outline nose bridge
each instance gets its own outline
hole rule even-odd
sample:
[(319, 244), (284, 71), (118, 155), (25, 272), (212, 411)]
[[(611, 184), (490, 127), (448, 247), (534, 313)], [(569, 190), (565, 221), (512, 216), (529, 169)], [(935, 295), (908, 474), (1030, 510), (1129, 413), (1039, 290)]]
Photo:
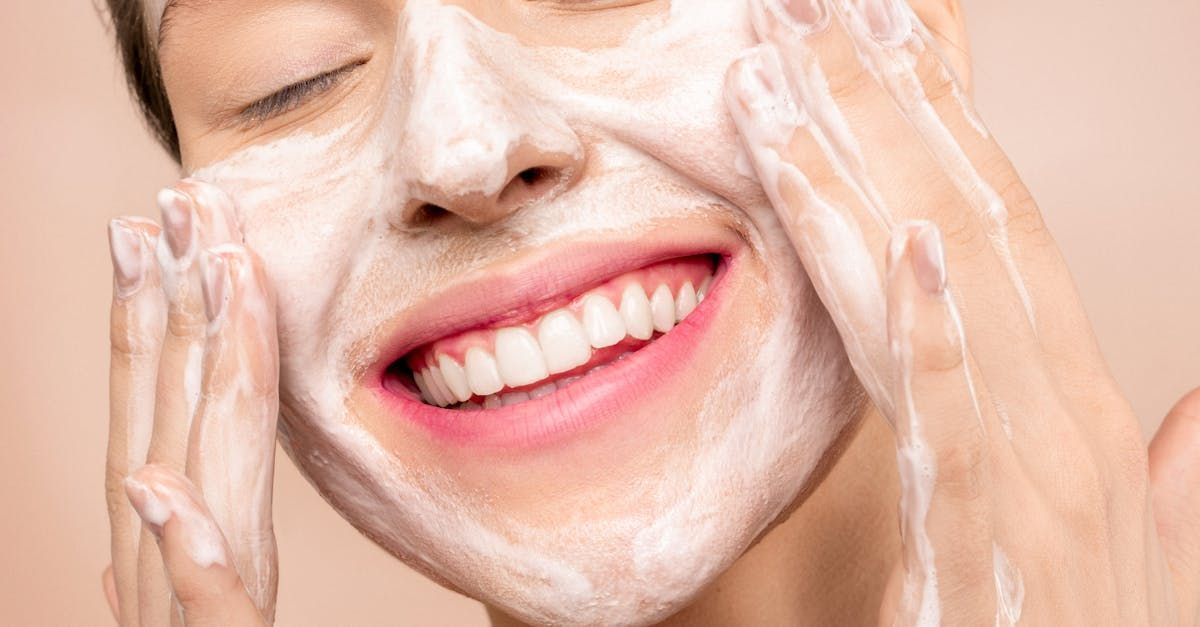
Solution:
[(407, 66), (411, 70), (408, 113), (403, 140), (410, 165), (410, 196), (479, 223), (495, 219), (530, 201), (529, 193), (510, 194), (515, 182), (528, 181), (528, 173), (535, 170), (559, 178), (570, 178), (582, 153), (577, 137), (563, 119), (532, 100), (512, 70), (494, 59), (517, 52), (509, 41), (486, 32), (458, 7), (442, 7), (433, 11), (423, 11), (407, 19)]

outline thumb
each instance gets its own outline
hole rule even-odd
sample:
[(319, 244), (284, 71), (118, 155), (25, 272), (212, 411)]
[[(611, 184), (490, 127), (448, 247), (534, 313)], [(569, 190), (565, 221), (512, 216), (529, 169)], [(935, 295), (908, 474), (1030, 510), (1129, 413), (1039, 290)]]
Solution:
[(1154, 512), (1160, 538), (1174, 578), (1176, 597), (1179, 603), (1180, 616), (1196, 616), (1200, 608), (1200, 387), (1182, 398), (1169, 413), (1152, 440), (1149, 450), (1149, 469)]
[(125, 481), (126, 493), (132, 505), (158, 542), (167, 575), (176, 601), (181, 609), (185, 624), (191, 627), (265, 625), (262, 618), (247, 592), (232, 562), (227, 542), (196, 489), (184, 476), (163, 466), (147, 465), (133, 473)]

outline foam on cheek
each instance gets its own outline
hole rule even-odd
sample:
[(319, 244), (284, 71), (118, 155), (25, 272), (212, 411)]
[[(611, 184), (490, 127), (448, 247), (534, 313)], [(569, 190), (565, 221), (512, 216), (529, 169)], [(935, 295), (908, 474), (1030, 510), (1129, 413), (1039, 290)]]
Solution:
[[(836, 335), (818, 310), (807, 281), (769, 207), (747, 208), (761, 224), (753, 245), (772, 265), (763, 283), (751, 284), (742, 358), (728, 361), (699, 395), (694, 437), (698, 450), (673, 452), (656, 477), (644, 480), (588, 515), (546, 526), (524, 522), (538, 516), (498, 509), (447, 474), (400, 458), (362, 427), (352, 400), (358, 372), (378, 356), (364, 349), (395, 316), (447, 281), (522, 250), (570, 239), (627, 236), (666, 218), (746, 220), (721, 197), (748, 182), (728, 169), (737, 145), (724, 112), (720, 79), (736, 52), (753, 43), (743, 5), (719, 0), (675, 2), (669, 15), (647, 21), (621, 47), (596, 51), (526, 47), (478, 22), (462, 9), (431, 0), (413, 0), (404, 9), (390, 95), (379, 114), (319, 136), (302, 133), (245, 151), (193, 174), (227, 190), (238, 202), (247, 243), (261, 255), (278, 295), (282, 393), (281, 440), (293, 458), (344, 515), (382, 546), (427, 573), (532, 623), (644, 623), (671, 615), (731, 562), (793, 500), (844, 423), (834, 400), (848, 372)], [(511, 176), (514, 146), (532, 146), (547, 154), (586, 159), (587, 176), (549, 203), (505, 217), (502, 228), (465, 236), (411, 228), (403, 219), (404, 208), (436, 191), (450, 200), (497, 193)]]

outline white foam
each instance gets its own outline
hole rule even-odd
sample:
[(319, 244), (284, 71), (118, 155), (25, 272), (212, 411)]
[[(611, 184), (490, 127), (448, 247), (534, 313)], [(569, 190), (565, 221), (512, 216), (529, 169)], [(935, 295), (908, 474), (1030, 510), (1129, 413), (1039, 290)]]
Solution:
[[(849, 366), (775, 217), (755, 183), (730, 168), (738, 146), (722, 100), (722, 78), (729, 61), (754, 42), (744, 5), (720, 0), (674, 2), (670, 14), (642, 22), (618, 46), (589, 50), (523, 44), (482, 24), (463, 9), (427, 0), (406, 3), (388, 93), (379, 110), (320, 133), (301, 133), (248, 149), (194, 172), (235, 196), (246, 241), (262, 257), (278, 295), (282, 391), (281, 439), (286, 449), (335, 507), (377, 542), (415, 567), (527, 621), (554, 624), (645, 623), (668, 617), (739, 557), (751, 541), (795, 498), (848, 418), (836, 401)], [(567, 518), (547, 501), (545, 512), (508, 510), (478, 486), (464, 483), (456, 469), (435, 467), (406, 448), (387, 450), (368, 429), (356, 383), (362, 368), (375, 360), (385, 324), (443, 282), (523, 251), (573, 239), (627, 237), (678, 217), (740, 226), (772, 269), (744, 288), (769, 320), (764, 329), (742, 330), (746, 358), (720, 367), (709, 390), (696, 390), (699, 412), (685, 420), (693, 446), (666, 449), (654, 471), (618, 487), (597, 482), (589, 510)], [(493, 194), (505, 181), (495, 161), (521, 142), (586, 163), (587, 177), (549, 202), (507, 217), (501, 229), (483, 229), (461, 239), (404, 222), (403, 208), (433, 187), (453, 197)]]
[(996, 623), (997, 627), (1012, 627), (1018, 623), (1022, 614), (1025, 591), (1023, 578), (1020, 572), (1011, 562), (1005, 553), (998, 544), (993, 543), (993, 566), (996, 589), (997, 610)]

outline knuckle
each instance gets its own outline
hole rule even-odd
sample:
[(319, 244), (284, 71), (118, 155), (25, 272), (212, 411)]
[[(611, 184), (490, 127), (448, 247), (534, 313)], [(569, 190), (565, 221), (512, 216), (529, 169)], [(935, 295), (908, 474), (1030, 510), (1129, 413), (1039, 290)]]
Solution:
[[(977, 599), (995, 592), (995, 575), (991, 561), (991, 547), (981, 547), (972, 542), (965, 546), (955, 546), (948, 554), (940, 567), (954, 576), (945, 578), (947, 597)], [(980, 537), (982, 533), (972, 530), (961, 535), (975, 534), (967, 537)], [(981, 559), (981, 555), (986, 555), (988, 559)]]
[(966, 438), (958, 438), (953, 442), (946, 444), (937, 452), (937, 486), (953, 499), (963, 501), (973, 501), (983, 497), (986, 492), (986, 474), (987, 456), (981, 441), (976, 438), (974, 434), (967, 434)]
[(1019, 235), (1025, 240), (1049, 242), (1051, 238), (1049, 230), (1040, 209), (1025, 184), (1013, 174), (1005, 174), (1005, 181), (997, 191), (1005, 205), (1004, 226), (1010, 234)]
[(918, 79), (922, 86), (928, 100), (935, 105), (943, 100), (960, 98), (961, 89), (955, 77), (941, 61), (927, 59), (926, 62), (917, 63), (915, 69)]
[(241, 595), (246, 595), (245, 588), (235, 570), (231, 567), (208, 568), (193, 577), (185, 577), (174, 582), (173, 588), (180, 603), (186, 611), (203, 613), (221, 611), (228, 607)]
[(949, 263), (969, 261), (976, 259), (990, 247), (979, 222), (971, 214), (969, 210), (962, 206), (955, 206), (941, 211), (937, 221), (942, 232), (946, 247), (946, 251)]
[(913, 355), (913, 367), (916, 373), (927, 375), (961, 375), (964, 365), (964, 357), (957, 336), (958, 332), (951, 319), (946, 316), (940, 316), (936, 321), (931, 321), (914, 330), (912, 339)]
[(985, 180), (993, 182), (993, 188), (1003, 204), (1004, 214), (997, 226), (994, 219), (988, 221), (994, 228), (1003, 227), (1010, 236), (1014, 236), (1024, 242), (1031, 242), (1047, 246), (1053, 246), (1053, 239), (1040, 208), (1029, 189), (1017, 174), (1010, 160), (1001, 150), (995, 149), (982, 159), (979, 169)]
[(810, 127), (806, 125), (801, 125), (793, 130), (781, 155), (787, 163), (793, 165), (802, 177), (803, 181), (788, 179), (797, 189), (791, 190), (802, 198), (806, 190), (819, 195), (827, 190), (844, 184), (823, 150), (818, 144)]
[(135, 321), (123, 317), (113, 316), (110, 325), (110, 348), (112, 357), (122, 360), (116, 365), (127, 365), (137, 358), (156, 356), (160, 338), (148, 329), (137, 325)]
[(829, 80), (829, 92), (834, 101), (840, 103), (853, 103), (859, 101), (868, 95), (868, 88), (874, 89), (877, 83), (875, 78), (862, 63), (855, 62), (845, 64), (835, 72), (830, 73)]
[(1059, 487), (1054, 496), (1060, 514), (1079, 541), (1090, 546), (1100, 546), (1109, 535), (1111, 497), (1104, 471), (1096, 463), (1092, 453), (1079, 446), (1059, 450), (1060, 467), (1071, 469), (1059, 478)]

